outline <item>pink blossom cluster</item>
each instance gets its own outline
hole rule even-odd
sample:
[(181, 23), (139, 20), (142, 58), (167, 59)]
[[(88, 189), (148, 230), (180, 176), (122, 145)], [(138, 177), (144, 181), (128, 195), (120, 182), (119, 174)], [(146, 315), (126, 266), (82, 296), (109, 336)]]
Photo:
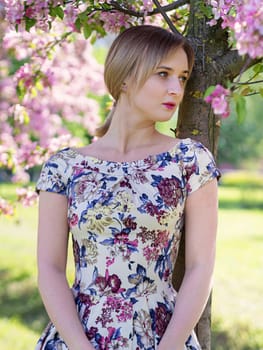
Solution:
[(258, 0), (250, 0), (245, 2), (238, 12), (236, 16), (234, 26), (235, 36), (237, 41), (236, 45), (238, 50), (241, 55), (248, 54), (251, 58), (262, 57), (263, 55), (263, 5), (262, 1)]
[(55, 7), (62, 4), (62, 1), (54, 0), (4, 0), (5, 4), (6, 18), (11, 25), (21, 30), (25, 30), (25, 17), (30, 20), (36, 20), (36, 27), (45, 31), (49, 31), (49, 23), (52, 19), (50, 13), (50, 6)]
[(36, 203), (38, 196), (36, 192), (31, 188), (18, 188), (16, 192), (17, 192), (18, 200), (22, 205), (26, 207), (34, 205)]
[(240, 55), (248, 54), (250, 57), (254, 58), (263, 56), (263, 10), (262, 1), (258, 0), (207, 0), (207, 3), (212, 6), (212, 10), (214, 19), (210, 21), (211, 25), (217, 24), (217, 20), (222, 19), (222, 27), (224, 28), (229, 27), (233, 32), (235, 43)]
[[(1, 24), (0, 33), (6, 31), (0, 50), (0, 167), (14, 170), (12, 181), (19, 184), (29, 182), (27, 170), (36, 165), (40, 165), (54, 152), (61, 148), (78, 145), (81, 141), (71, 135), (66, 123), (73, 123), (85, 130), (87, 134), (92, 134), (100, 121), (98, 103), (92, 98), (88, 98), (89, 94), (101, 95), (105, 94), (103, 79), (102, 68), (93, 57), (91, 44), (78, 33), (75, 42), (64, 40), (52, 49), (52, 42), (59, 39), (65, 28), (58, 30), (58, 26), (48, 33), (41, 32), (40, 34), (33, 30), (29, 33), (9, 31)], [(10, 75), (14, 59), (19, 62), (21, 60), (30, 60), (15, 71), (15, 75)], [(12, 213), (8, 203), (2, 199), (0, 213)], [(17, 94), (17, 87), (24, 87), (24, 95), (18, 99)], [(20, 200), (31, 203), (31, 197), (19, 196)]]
[[(18, 26), (19, 29), (24, 29), (25, 25), (24, 21), (26, 17), (37, 21), (35, 27), (43, 30), (48, 32), (50, 23), (54, 20), (50, 14), (50, 8), (54, 8), (60, 5), (64, 5), (64, 1), (56, 0), (37, 0), (15, 1), (16, 5), (15, 7), (12, 0), (5, 0), (6, 17), (10, 24), (14, 26)], [(77, 18), (79, 11), (77, 6), (72, 1), (66, 4), (64, 12), (64, 24), (70, 28), (71, 30), (76, 31), (75, 22)]]
[(153, 1), (151, 0), (143, 0), (143, 10), (146, 12), (151, 12), (153, 9)]
[(22, 0), (5, 0), (4, 4), (5, 4), (6, 19), (10, 22), (9, 23), (13, 25), (13, 26), (17, 26), (21, 25), (23, 18), (25, 14), (24, 5), (24, 1)]
[(119, 33), (121, 28), (127, 28), (131, 26), (131, 20), (130, 16), (123, 13), (117, 11), (113, 11), (109, 12), (102, 11), (100, 18), (104, 23), (103, 27), (107, 31), (105, 32), (115, 33)]
[(64, 21), (65, 25), (71, 29), (73, 31), (77, 31), (77, 29), (75, 25), (76, 19), (77, 21), (78, 13), (79, 13), (78, 8), (71, 3), (68, 3), (65, 8), (64, 13)]
[(210, 95), (205, 98), (206, 103), (211, 103), (213, 110), (216, 115), (220, 115), (223, 119), (229, 117), (230, 113), (229, 104), (228, 98), (230, 94), (230, 91), (219, 84), (218, 84)]
[(4, 199), (0, 197), (0, 215), (6, 215), (10, 216), (14, 215), (14, 206), (10, 203)]

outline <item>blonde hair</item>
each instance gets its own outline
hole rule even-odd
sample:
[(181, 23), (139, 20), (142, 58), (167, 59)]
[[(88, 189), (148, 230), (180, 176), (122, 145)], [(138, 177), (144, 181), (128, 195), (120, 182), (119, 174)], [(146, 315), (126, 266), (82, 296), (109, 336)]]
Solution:
[[(168, 31), (160, 27), (148, 25), (142, 25), (129, 28), (122, 32), (113, 42), (106, 57), (104, 73), (104, 81), (109, 92), (115, 101), (118, 101), (120, 95), (126, 78), (131, 77), (137, 88), (142, 86), (152, 73), (164, 57), (166, 57), (171, 51), (182, 47), (187, 55), (189, 70), (191, 72), (194, 62), (194, 53), (192, 48), (184, 37)], [(107, 117), (105, 123), (96, 130), (96, 136), (103, 136), (109, 128), (114, 111), (115, 105)]]

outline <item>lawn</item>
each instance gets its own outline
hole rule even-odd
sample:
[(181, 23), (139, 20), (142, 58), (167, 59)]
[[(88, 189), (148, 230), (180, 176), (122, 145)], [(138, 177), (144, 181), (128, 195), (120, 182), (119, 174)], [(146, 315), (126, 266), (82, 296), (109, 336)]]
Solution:
[[(219, 189), (219, 196), (220, 202), (217, 259), (215, 271), (213, 298), (212, 331), (212, 350), (263, 350), (263, 320), (262, 316), (263, 306), (263, 281), (262, 277), (263, 257), (263, 177), (255, 174), (239, 173), (233, 174), (227, 174), (223, 176)], [(15, 218), (0, 217), (0, 237), (1, 241), (0, 250), (0, 349), (9, 350), (25, 350), (34, 349), (35, 342), (48, 321), (36, 288), (36, 259), (35, 255), (37, 216), (37, 208), (24, 208), (19, 206)], [(1, 192), (11, 196), (14, 190), (12, 186), (0, 185)], [(72, 270), (68, 273), (72, 276)]]

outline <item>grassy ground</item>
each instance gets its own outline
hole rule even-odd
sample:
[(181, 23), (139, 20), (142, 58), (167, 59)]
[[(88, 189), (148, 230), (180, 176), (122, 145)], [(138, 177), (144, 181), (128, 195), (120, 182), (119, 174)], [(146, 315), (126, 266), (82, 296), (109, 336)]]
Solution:
[[(212, 343), (212, 350), (263, 350), (263, 324), (262, 320), (263, 300), (263, 284), (262, 280), (263, 252), (263, 180), (261, 176), (239, 172), (235, 174), (224, 175), (219, 190), (220, 202), (217, 258), (213, 296)], [(15, 219), (0, 217), (0, 257), (0, 349), (11, 350), (26, 350), (33, 349), (38, 336), (46, 325), (47, 319), (36, 286), (36, 266), (35, 249), (36, 241), (37, 209), (19, 207)], [(12, 186), (0, 185), (0, 192), (10, 196), (13, 192)]]

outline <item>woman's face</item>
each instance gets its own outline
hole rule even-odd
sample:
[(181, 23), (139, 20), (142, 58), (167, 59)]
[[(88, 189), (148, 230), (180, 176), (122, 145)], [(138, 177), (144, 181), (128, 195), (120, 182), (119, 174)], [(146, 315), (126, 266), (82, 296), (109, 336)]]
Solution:
[[(185, 51), (181, 48), (174, 51), (162, 60), (156, 69), (146, 81), (143, 86), (133, 92), (132, 83), (129, 92), (129, 100), (134, 114), (141, 118), (141, 117), (154, 122), (161, 121), (166, 121), (170, 119), (180, 103), (184, 94), (185, 85), (189, 75), (188, 60)], [(128, 80), (127, 85), (129, 90), (129, 82)]]

